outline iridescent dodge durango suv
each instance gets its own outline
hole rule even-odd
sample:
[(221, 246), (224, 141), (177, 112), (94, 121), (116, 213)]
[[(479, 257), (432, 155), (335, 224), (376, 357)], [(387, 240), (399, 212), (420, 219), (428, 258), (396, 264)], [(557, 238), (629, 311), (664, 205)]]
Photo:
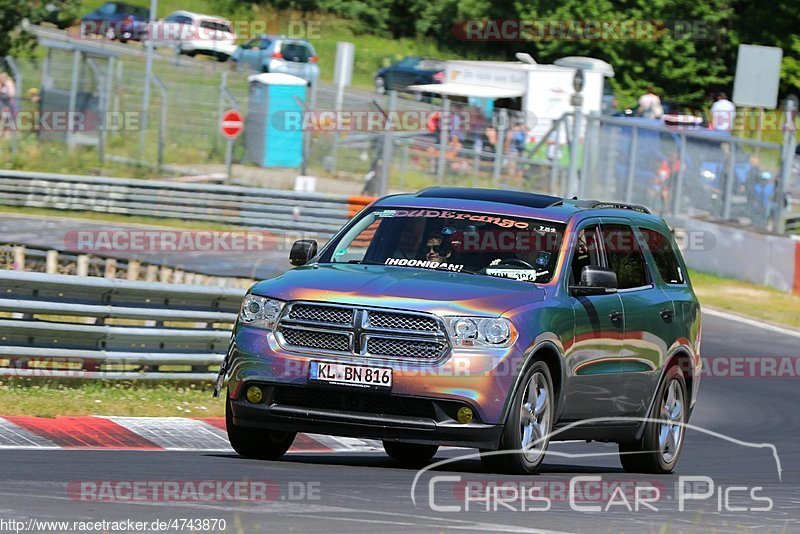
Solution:
[(318, 251), (316, 242), (304, 239), (294, 244), (289, 259), (296, 268), (252, 286), (245, 298), (217, 384), (217, 393), (227, 383), (227, 431), (234, 450), (247, 457), (277, 459), (289, 449), (297, 431), (380, 439), (390, 457), (409, 464), (423, 464), (444, 444), (504, 452), (481, 455), (488, 470), (532, 474), (540, 467), (550, 440), (599, 440), (619, 443), (621, 464), (629, 471), (664, 473), (674, 469), (683, 446), (684, 428), (696, 399), (700, 374), (700, 309), (672, 235), (664, 221), (638, 206), (485, 189), (431, 188), (418, 193), (382, 197), (356, 216)]

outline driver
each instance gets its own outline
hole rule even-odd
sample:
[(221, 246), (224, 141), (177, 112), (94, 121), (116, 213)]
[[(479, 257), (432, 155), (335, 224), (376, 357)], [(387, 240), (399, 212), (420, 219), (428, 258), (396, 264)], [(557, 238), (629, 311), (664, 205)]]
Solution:
[(452, 254), (452, 248), (448, 240), (439, 235), (429, 237), (426, 243), (426, 250), (425, 258), (429, 261), (443, 263), (447, 262)]

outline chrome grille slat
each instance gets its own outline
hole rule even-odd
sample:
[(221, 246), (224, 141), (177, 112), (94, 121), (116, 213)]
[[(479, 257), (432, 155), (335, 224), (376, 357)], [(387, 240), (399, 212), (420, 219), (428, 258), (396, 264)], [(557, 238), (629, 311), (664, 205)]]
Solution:
[(410, 339), (372, 337), (368, 339), (366, 346), (366, 353), (371, 356), (393, 356), (397, 354), (403, 354), (413, 358), (417, 358), (427, 360), (433, 360), (439, 358), (447, 344), (442, 341), (433, 341)]
[(290, 319), (305, 322), (336, 325), (348, 325), (352, 324), (355, 310), (351, 308), (304, 304), (302, 304), (292, 306), (287, 317)]
[(279, 343), (289, 350), (312, 349), (318, 351), (362, 357), (427, 362), (438, 361), (446, 355), (450, 348), (443, 321), (430, 314), (308, 302), (294, 302), (289, 305), (278, 323), (276, 332)]
[(345, 333), (338, 333), (318, 331), (292, 327), (282, 327), (280, 333), (287, 344), (299, 347), (314, 348), (345, 353), (350, 352), (350, 336)]
[(391, 312), (373, 311), (368, 311), (368, 321), (369, 327), (377, 329), (408, 331), (420, 331), (437, 332), (439, 329), (439, 324), (434, 318), (414, 315)]

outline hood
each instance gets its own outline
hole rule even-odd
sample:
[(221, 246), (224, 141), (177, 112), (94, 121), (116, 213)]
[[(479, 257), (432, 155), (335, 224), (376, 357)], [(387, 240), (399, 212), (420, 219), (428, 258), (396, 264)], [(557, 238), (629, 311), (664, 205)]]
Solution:
[(286, 272), (278, 277), (257, 283), (250, 291), (255, 294), (287, 301), (301, 300), (413, 310), (434, 313), (441, 315), (499, 315), (508, 310), (527, 304), (538, 302), (544, 299), (545, 291), (532, 284), (488, 276), (404, 267), (348, 264), (320, 264), (301, 267)]

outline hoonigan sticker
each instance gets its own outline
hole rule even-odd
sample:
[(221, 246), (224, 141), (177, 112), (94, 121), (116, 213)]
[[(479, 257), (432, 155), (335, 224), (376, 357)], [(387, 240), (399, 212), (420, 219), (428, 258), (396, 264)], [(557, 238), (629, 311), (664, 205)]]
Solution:
[(423, 260), (399, 258), (387, 258), (384, 265), (418, 267), (423, 268), (437, 269), (455, 272), (459, 272), (463, 270), (464, 266), (463, 264), (452, 264), (452, 263)]
[(391, 218), (398, 217), (416, 217), (437, 218), (453, 220), (463, 220), (497, 225), (503, 228), (512, 228), (525, 229), (529, 228), (530, 223), (526, 221), (522, 221), (490, 215), (467, 213), (444, 210), (418, 209), (403, 209), (391, 210), (387, 209), (377, 213), (377, 217)]

